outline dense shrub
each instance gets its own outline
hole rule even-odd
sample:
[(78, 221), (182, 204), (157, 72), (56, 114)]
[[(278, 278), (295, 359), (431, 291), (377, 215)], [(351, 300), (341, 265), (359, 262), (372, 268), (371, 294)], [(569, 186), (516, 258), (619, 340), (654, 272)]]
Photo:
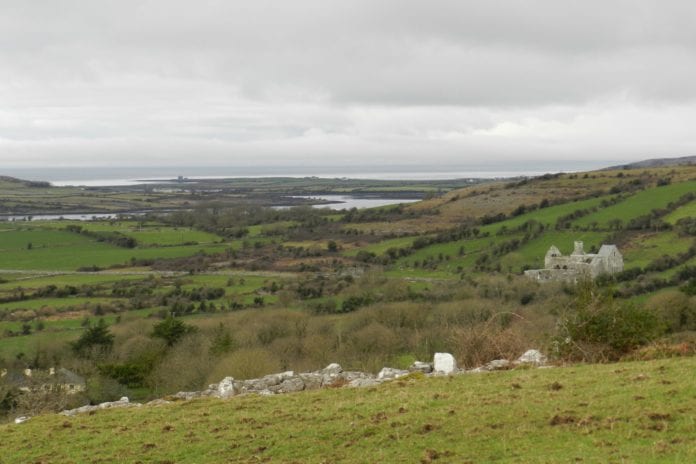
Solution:
[(591, 284), (584, 284), (577, 297), (575, 307), (566, 312), (559, 320), (558, 333), (555, 339), (557, 355), (570, 359), (590, 361), (616, 360), (631, 350), (646, 344), (664, 333), (665, 325), (653, 311), (635, 305), (629, 302), (618, 303), (606, 295), (600, 296), (595, 293), (596, 288)]

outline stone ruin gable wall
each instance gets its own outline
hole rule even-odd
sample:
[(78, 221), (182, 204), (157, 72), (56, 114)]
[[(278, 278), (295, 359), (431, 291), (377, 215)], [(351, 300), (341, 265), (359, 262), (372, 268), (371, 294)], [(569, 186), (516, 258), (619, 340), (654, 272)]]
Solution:
[(588, 277), (593, 279), (604, 273), (613, 274), (623, 270), (623, 257), (615, 245), (603, 245), (597, 254), (585, 254), (582, 242), (576, 240), (572, 254), (564, 257), (556, 246), (551, 246), (545, 256), (545, 269), (525, 270), (525, 275), (530, 278), (541, 282), (550, 281), (577, 281), (581, 278)]
[(608, 251), (607, 255), (603, 257), (605, 268), (605, 272), (613, 274), (623, 271), (624, 267), (624, 263), (622, 254), (618, 250), (615, 246), (611, 246), (607, 251)]
[(535, 270), (528, 270), (524, 272), (524, 275), (531, 279), (541, 282), (576, 282), (582, 279), (584, 273), (574, 269), (539, 269)]
[(570, 260), (568, 256), (546, 256), (545, 261), (544, 269), (560, 269), (567, 268), (570, 263)]

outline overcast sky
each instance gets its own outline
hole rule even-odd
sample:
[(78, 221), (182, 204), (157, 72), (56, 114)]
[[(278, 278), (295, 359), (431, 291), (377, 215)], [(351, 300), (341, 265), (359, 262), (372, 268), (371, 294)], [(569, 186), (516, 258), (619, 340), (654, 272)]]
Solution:
[(233, 165), (308, 164), (331, 165), (413, 163), (504, 166), (554, 159), (606, 163), (696, 154), (696, 1), (620, 1), (509, 1), (303, 0), (196, 1), (1, 0), (0, 5), (0, 167), (47, 165)]

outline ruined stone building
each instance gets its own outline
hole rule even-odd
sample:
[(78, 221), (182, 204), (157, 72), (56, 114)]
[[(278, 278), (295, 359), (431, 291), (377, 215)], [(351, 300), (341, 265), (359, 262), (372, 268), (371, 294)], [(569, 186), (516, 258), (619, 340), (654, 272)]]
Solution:
[(525, 275), (530, 278), (539, 281), (567, 281), (576, 282), (582, 278), (589, 278), (593, 279), (602, 274), (616, 274), (624, 269), (623, 257), (615, 245), (602, 245), (597, 254), (585, 254), (583, 242), (577, 240), (574, 244), (574, 250), (570, 256), (564, 256), (557, 247), (552, 245), (546, 253), (544, 269), (526, 270)]

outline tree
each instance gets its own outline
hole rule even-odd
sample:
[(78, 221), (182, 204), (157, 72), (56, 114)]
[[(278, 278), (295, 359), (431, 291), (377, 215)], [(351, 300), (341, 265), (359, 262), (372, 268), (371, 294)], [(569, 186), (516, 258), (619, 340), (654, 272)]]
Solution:
[(161, 338), (166, 342), (167, 346), (173, 346), (186, 335), (196, 331), (195, 327), (184, 323), (184, 322), (179, 319), (172, 317), (167, 317), (166, 319), (154, 326), (151, 335), (153, 337)]
[(110, 333), (107, 325), (103, 319), (100, 319), (98, 323), (94, 326), (88, 326), (79, 339), (71, 343), (71, 347), (76, 354), (81, 357), (87, 357), (95, 351), (100, 354), (108, 353), (112, 349), (114, 340), (114, 335)]

